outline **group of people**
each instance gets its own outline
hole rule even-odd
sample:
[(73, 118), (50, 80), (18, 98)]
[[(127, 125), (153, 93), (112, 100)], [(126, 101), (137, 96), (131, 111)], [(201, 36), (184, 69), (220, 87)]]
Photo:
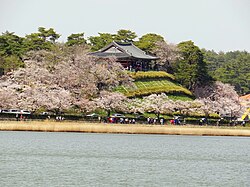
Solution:
[(181, 125), (181, 121), (177, 118), (173, 119), (171, 119), (170, 122), (171, 125)]
[[(56, 118), (56, 121), (63, 121), (64, 119), (64, 117), (60, 116), (56, 116), (55, 120)], [(50, 116), (48, 116), (48, 119), (50, 119)]]
[[(113, 123), (128, 124), (134, 124), (136, 123), (136, 119), (134, 118), (124, 118), (120, 117), (122, 118), (116, 117), (110, 117), (103, 119), (102, 120), (100, 116), (99, 119), (98, 117), (99, 122), (109, 123)], [(159, 120), (156, 118), (152, 118), (148, 117), (147, 120), (147, 124), (153, 124), (155, 125), (159, 123), (162, 125), (164, 125), (165, 120), (162, 118), (159, 119)]]
[(128, 71), (135, 72), (142, 71), (142, 66), (141, 65), (137, 65), (134, 67), (131, 65), (127, 67), (124, 69)]
[(25, 120), (25, 116), (24, 116), (21, 114), (16, 114), (16, 121), (18, 121), (21, 120), (19, 121)]
[(147, 124), (155, 124), (153, 125), (157, 124), (158, 120), (160, 124), (163, 125), (164, 125), (164, 118), (160, 118), (159, 120), (156, 118), (152, 118), (148, 117), (147, 120)]
[[(98, 117), (98, 120), (101, 124), (101, 122), (108, 123), (112, 123), (129, 124), (134, 124), (136, 123), (136, 119), (134, 118), (128, 118), (116, 117), (112, 117), (104, 118)], [(165, 121), (165, 119), (164, 118), (160, 118), (160, 119), (148, 117), (147, 120), (147, 124), (151, 124), (155, 125), (160, 123), (160, 125), (164, 125)]]
[[(134, 119), (124, 118), (109, 117), (109, 119), (108, 117), (106, 121), (103, 122), (115, 123), (126, 124), (135, 124), (136, 122), (137, 121), (133, 118)], [(101, 119), (98, 120), (101, 122)]]

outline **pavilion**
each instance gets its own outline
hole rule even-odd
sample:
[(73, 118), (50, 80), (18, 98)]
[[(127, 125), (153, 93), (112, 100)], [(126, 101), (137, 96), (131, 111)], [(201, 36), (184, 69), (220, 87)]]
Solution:
[(155, 69), (151, 66), (150, 62), (159, 59), (158, 57), (150, 55), (140, 49), (133, 44), (132, 42), (128, 43), (122, 43), (113, 41), (113, 42), (96, 52), (90, 53), (91, 55), (96, 56), (102, 58), (106, 58), (112, 56), (116, 57), (117, 61), (121, 63), (125, 69), (132, 71), (146, 71), (150, 69)]

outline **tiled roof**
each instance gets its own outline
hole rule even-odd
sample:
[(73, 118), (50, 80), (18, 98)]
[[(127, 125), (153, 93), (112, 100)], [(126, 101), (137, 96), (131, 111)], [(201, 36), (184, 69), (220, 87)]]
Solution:
[[(137, 47), (132, 43), (124, 43), (114, 42), (113, 40), (113, 42), (96, 52), (90, 54), (97, 56), (103, 57), (108, 56), (115, 56), (118, 58), (135, 57), (133, 58), (143, 59), (154, 60), (159, 59), (158, 57), (147, 54), (143, 51)], [(114, 48), (118, 50), (111, 50), (109, 49)]]

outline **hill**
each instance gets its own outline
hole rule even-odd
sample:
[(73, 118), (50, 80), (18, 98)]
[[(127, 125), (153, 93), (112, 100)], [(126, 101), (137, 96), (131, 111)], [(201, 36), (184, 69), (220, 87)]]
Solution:
[(193, 96), (191, 92), (187, 89), (178, 84), (174, 81), (174, 76), (163, 71), (150, 71), (148, 72), (128, 72), (129, 76), (134, 79), (134, 87), (124, 86), (120, 86), (115, 89), (115, 91), (122, 93), (126, 96), (130, 98), (135, 97), (139, 97), (146, 96), (151, 94), (166, 93), (171, 99), (176, 100), (192, 100)]

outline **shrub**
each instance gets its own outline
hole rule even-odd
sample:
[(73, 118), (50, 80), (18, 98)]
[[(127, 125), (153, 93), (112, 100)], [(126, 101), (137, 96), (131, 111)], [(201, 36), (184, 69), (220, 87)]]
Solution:
[(138, 80), (134, 82), (137, 87), (137, 89), (123, 86), (121, 86), (118, 87), (114, 90), (122, 93), (126, 96), (129, 97), (139, 97), (146, 96), (152, 94), (156, 94), (163, 93), (177, 95), (186, 95), (184, 96), (192, 97), (193, 96), (191, 92), (187, 89), (168, 80), (164, 79), (160, 78), (162, 79), (156, 79), (144, 81), (138, 81)]
[(168, 73), (163, 71), (155, 71), (141, 72), (143, 71), (135, 72), (128, 72), (130, 71), (127, 72), (130, 77), (136, 80), (148, 79), (155, 78), (166, 78), (172, 80), (176, 79), (175, 78), (174, 75)]

